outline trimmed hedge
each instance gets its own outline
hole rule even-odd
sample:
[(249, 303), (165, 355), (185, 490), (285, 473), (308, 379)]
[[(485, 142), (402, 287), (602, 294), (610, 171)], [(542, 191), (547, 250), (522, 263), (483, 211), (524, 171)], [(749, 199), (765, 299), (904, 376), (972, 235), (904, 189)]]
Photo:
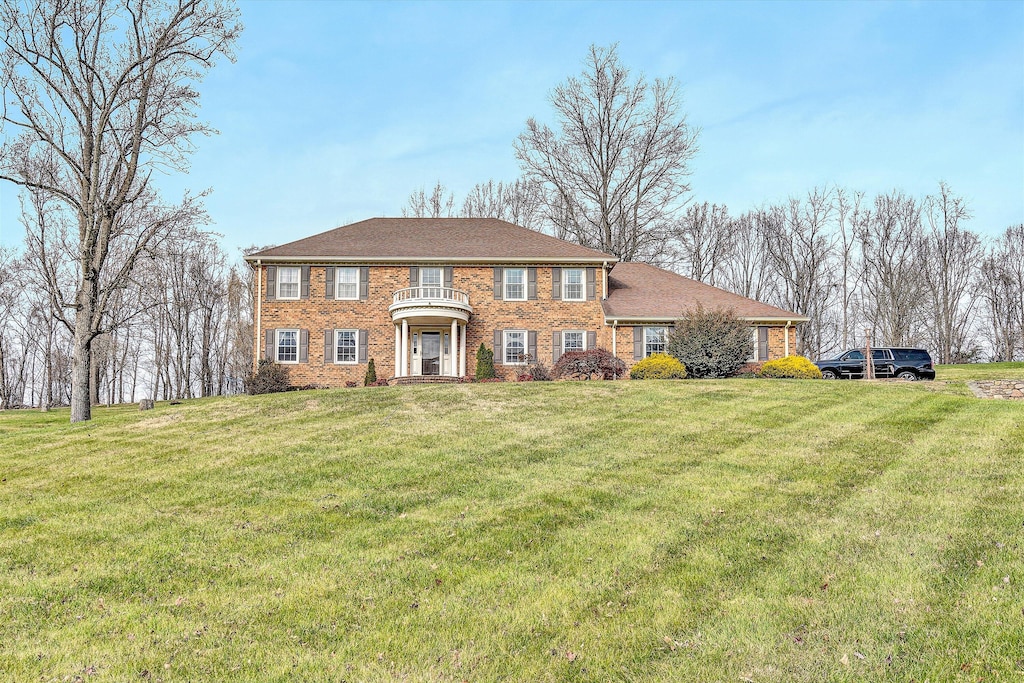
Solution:
[(635, 363), (630, 372), (630, 378), (635, 380), (652, 379), (685, 379), (687, 375), (685, 366), (677, 359), (666, 354), (653, 354)]
[(789, 356), (784, 358), (765, 362), (758, 372), (758, 377), (769, 378), (817, 379), (823, 378), (820, 369), (804, 356)]

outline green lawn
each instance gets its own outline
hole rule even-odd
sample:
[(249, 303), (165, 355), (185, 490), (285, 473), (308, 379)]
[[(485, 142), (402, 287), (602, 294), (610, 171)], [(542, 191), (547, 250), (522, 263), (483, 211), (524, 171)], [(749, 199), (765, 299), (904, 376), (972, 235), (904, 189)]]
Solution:
[(936, 369), (936, 380), (960, 380), (965, 381), (975, 379), (1009, 379), (1024, 378), (1024, 363), (1018, 362), (1004, 362), (1000, 363), (988, 363), (953, 365), (939, 365)]
[(341, 390), (203, 400), (141, 413), (130, 407), (97, 410), (94, 422), (69, 426), (67, 411), (0, 413), (0, 681), (234, 680), (427, 681), (1022, 681), (1024, 672), (1024, 403), (977, 400), (944, 383), (730, 381), (499, 384)]

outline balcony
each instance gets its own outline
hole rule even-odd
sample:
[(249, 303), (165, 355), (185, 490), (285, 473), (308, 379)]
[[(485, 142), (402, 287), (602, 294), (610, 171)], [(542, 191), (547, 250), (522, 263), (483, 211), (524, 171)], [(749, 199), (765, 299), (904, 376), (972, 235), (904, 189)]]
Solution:
[(467, 322), (472, 312), (468, 293), (448, 287), (430, 286), (410, 287), (398, 290), (393, 293), (393, 303), (388, 309), (393, 321), (407, 320), (412, 324), (439, 322), (441, 319)]

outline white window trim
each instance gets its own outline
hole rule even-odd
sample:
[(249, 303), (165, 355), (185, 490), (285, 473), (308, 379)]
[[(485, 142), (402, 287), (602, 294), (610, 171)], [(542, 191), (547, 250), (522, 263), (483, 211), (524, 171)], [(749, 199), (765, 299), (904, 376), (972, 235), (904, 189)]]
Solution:
[(655, 326), (644, 326), (644, 333), (643, 345), (644, 351), (644, 359), (652, 354), (648, 351), (647, 330), (660, 329), (664, 331), (663, 338), (663, 344), (666, 348), (659, 353), (667, 353), (668, 337), (668, 326), (653, 325)]
[(758, 362), (759, 348), (759, 337), (758, 326), (752, 326), (753, 338), (753, 343), (752, 356), (748, 358), (748, 362)]
[[(562, 300), (567, 301), (585, 301), (587, 293), (586, 270), (581, 268), (562, 268)], [(569, 284), (567, 280), (567, 271), (580, 271), (580, 297), (569, 297), (567, 294), (567, 288)]]
[[(503, 271), (503, 299), (509, 301), (526, 301), (528, 298), (528, 272), (526, 268), (505, 268)], [(508, 280), (508, 273), (511, 271), (518, 271), (522, 273), (522, 280), (521, 284), (522, 290), (522, 297), (510, 297), (508, 294), (509, 281)]]
[[(334, 363), (340, 365), (358, 365), (359, 355), (359, 331), (356, 329), (334, 329)], [(338, 359), (338, 347), (339, 333), (342, 332), (349, 332), (353, 333), (355, 341), (355, 359), (351, 361), (342, 361)]]
[(562, 353), (567, 353), (571, 350), (566, 348), (566, 334), (580, 334), (582, 341), (582, 351), (587, 351), (587, 336), (585, 331), (581, 330), (564, 330), (562, 333)]
[[(341, 300), (352, 301), (360, 299), (361, 273), (361, 269), (358, 267), (346, 266), (338, 266), (335, 271), (335, 300)], [(340, 295), (340, 287), (339, 289), (340, 280), (338, 276), (339, 272), (344, 269), (349, 269), (354, 270), (356, 275), (355, 282), (355, 295), (350, 297)]]
[[(280, 300), (298, 300), (301, 298), (302, 286), (302, 268), (297, 266), (278, 266), (276, 274), (276, 298)], [(297, 271), (298, 275), (296, 282), (296, 296), (283, 296), (281, 293), (282, 277), (285, 270), (293, 270)]]
[[(275, 329), (275, 340), (274, 359), (277, 364), (298, 364), (300, 355), (300, 346), (301, 342), (299, 329), (287, 328)], [(295, 360), (280, 360), (280, 350), (281, 346), (280, 342), (282, 333), (293, 332), (295, 336)]]
[(525, 358), (529, 351), (528, 344), (528, 331), (524, 330), (503, 330), (502, 359), (502, 365), (526, 365), (526, 361), (522, 360), (514, 362), (508, 360), (509, 337), (513, 334), (522, 334), (522, 357)]

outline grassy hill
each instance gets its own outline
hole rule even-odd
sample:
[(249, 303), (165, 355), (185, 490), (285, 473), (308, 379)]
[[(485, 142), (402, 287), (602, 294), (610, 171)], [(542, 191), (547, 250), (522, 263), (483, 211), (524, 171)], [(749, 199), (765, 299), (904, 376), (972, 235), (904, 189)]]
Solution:
[(361, 389), (203, 400), (141, 413), (130, 407), (97, 410), (94, 422), (69, 426), (66, 411), (0, 413), (0, 680), (102, 680), (703, 681), (1020, 680), (1024, 670), (1024, 466), (1024, 404), (971, 399), (961, 383), (732, 381), (552, 383)]

